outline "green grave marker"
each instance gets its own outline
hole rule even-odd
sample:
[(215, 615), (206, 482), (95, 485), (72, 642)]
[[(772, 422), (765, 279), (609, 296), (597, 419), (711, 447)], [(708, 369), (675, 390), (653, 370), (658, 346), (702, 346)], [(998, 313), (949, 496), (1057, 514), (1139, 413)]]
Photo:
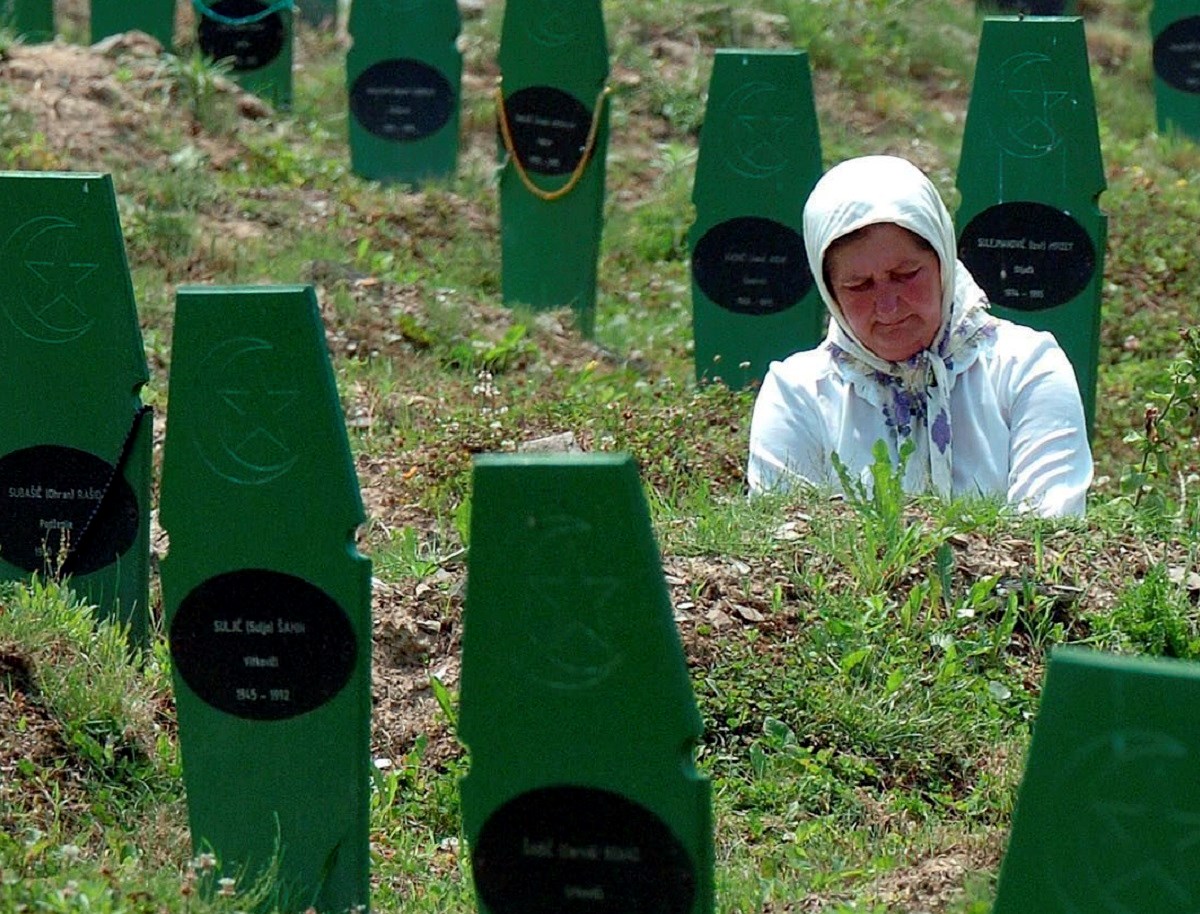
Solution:
[(1164, 133), (1176, 131), (1195, 140), (1200, 140), (1200, 4), (1194, 0), (1157, 0), (1151, 9), (1149, 21), (1153, 44), (1152, 58), (1158, 129)]
[(90, 27), (91, 41), (96, 42), (108, 36), (138, 29), (150, 35), (160, 42), (165, 50), (174, 47), (175, 0), (91, 0)]
[(0, 191), (5, 203), (0, 218), (0, 252), (5, 280), (0, 299), (0, 414), (6, 418), (0, 426), (0, 579), (17, 580), (44, 573), (65, 576), (78, 594), (96, 605), (100, 615), (129, 625), (131, 642), (144, 645), (147, 633), (152, 422), (139, 397), (148, 373), (112, 181), (108, 174), (2, 173)]
[(1200, 833), (1200, 733), (1194, 723), (1200, 702), (1200, 666), (1185, 661), (1120, 657), (1077, 648), (1060, 648), (1051, 655), (1025, 772), (1017, 800), (1008, 849), (1001, 868), (994, 914), (1052, 914), (1195, 911), (1200, 903), (1200, 870), (1194, 864)]
[(171, 539), (161, 572), (192, 836), (196, 852), (211, 850), (229, 877), (245, 873), (247, 885), (273, 862), (278, 848), (277, 900), (284, 911), (345, 911), (368, 902), (368, 833), (370, 682), (370, 562), (354, 550), (354, 533), (364, 515), (314, 291), (308, 285), (257, 287), (186, 287), (178, 290), (170, 385), (170, 421), (164, 452), (160, 518)]
[(716, 52), (692, 193), (697, 215), (690, 234), (696, 376), (700, 382), (719, 380), (736, 389), (759, 384), (772, 361), (818, 345), (824, 334), (825, 312), (809, 269), (803, 239), (803, 205), (822, 172), (822, 156), (807, 53), (799, 51), (757, 51), (727, 49)]
[(53, 39), (55, 32), (55, 21), (53, 0), (0, 0), (0, 22), (9, 27), (26, 41), (31, 43), (44, 42)]
[(351, 9), (349, 28), (354, 43), (346, 58), (349, 101), (349, 139), (353, 171), (367, 179), (412, 184), (453, 177), (457, 163), (462, 60), (456, 41), (462, 24), (456, 0), (356, 0)]
[(1077, 14), (1077, 0), (976, 0), (976, 10), (984, 14), (1048, 16), (1073, 16)]
[(634, 461), (626, 455), (482, 456), (475, 462), (471, 546), (464, 628), (460, 732), (470, 751), (470, 772), (461, 784), (462, 810), (480, 912), (493, 914), (551, 911), (623, 914), (630, 911), (707, 914), (713, 910), (711, 810), (709, 784), (694, 769), (693, 750), (702, 729)]
[(292, 0), (192, 0), (197, 12), (197, 44), (204, 55), (213, 60), (229, 60), (232, 64), (231, 76), (242, 86), (279, 108), (286, 109), (291, 106), (292, 92), (293, 25)]
[(300, 16), (308, 24), (314, 26), (327, 26), (336, 21), (337, 11), (337, 0), (297, 0), (295, 5)]
[(990, 297), (995, 314), (1054, 334), (1074, 367), (1082, 395), (1089, 432), (1094, 425), (1103, 267), (1108, 221), (1097, 200), (1106, 186), (1082, 19), (1057, 17), (1027, 18), (992, 17), (984, 20), (957, 180), (962, 200), (956, 214), (960, 257)]
[(581, 333), (590, 336), (594, 329), (597, 266), (602, 229), (608, 132), (608, 49), (600, 0), (509, 0), (505, 8), (499, 57), (503, 81), (497, 92), (497, 110), (503, 157), (500, 186), (502, 269), (502, 297), (506, 304), (545, 308), (572, 307)]

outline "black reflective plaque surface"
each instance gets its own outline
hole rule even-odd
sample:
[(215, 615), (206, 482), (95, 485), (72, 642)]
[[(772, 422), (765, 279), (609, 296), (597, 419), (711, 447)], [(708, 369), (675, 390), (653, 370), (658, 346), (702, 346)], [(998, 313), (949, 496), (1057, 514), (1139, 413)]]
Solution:
[(611, 791), (575, 786), (554, 786), (526, 792), (502, 806), (487, 820), (473, 849), (472, 865), (478, 891), (493, 914), (686, 914), (691, 908), (696, 888), (695, 872), (685, 849), (662, 819), (639, 804)]
[(26, 571), (84, 575), (108, 566), (127, 552), (138, 536), (141, 514), (135, 493), (123, 477), (114, 475), (114, 467), (95, 455), (75, 448), (55, 445), (41, 445), (14, 451), (0, 458), (0, 558)]
[(547, 175), (570, 174), (579, 165), (585, 152), (593, 114), (574, 96), (562, 90), (548, 86), (534, 86), (516, 91), (506, 98), (503, 113), (507, 120), (514, 150), (522, 165), (527, 171)]
[(1025, 311), (1038, 311), (1064, 304), (1082, 293), (1092, 279), (1097, 265), (1095, 248), (1088, 234), (1070, 214), (1041, 203), (1031, 202), (1010, 202), (995, 205), (978, 214), (965, 228), (959, 240), (959, 256), (994, 304)]
[(778, 313), (794, 306), (811, 290), (813, 283), (801, 235), (789, 227), (767, 218), (746, 216), (728, 220), (711, 227), (696, 244), (692, 259), (693, 277), (705, 296), (721, 307), (740, 314), (763, 315)]
[(269, 8), (268, 4), (255, 0), (217, 0), (208, 7), (220, 19), (204, 15), (199, 17), (197, 40), (203, 54), (215, 60), (231, 59), (234, 72), (245, 72), (260, 69), (276, 60), (284, 48), (287, 27), (280, 13), (274, 12), (260, 19), (254, 19)]
[(346, 613), (326, 592), (298, 577), (265, 569), (245, 569), (215, 576), (198, 585), (182, 600), (170, 626), (171, 655), (181, 677), (200, 698), (214, 708), (250, 720), (281, 720), (316, 710), (339, 693), (347, 685), (357, 660), (357, 642)]
[(1200, 93), (1200, 14), (1175, 21), (1166, 27), (1155, 39), (1153, 49), (1153, 67), (1156, 74), (1170, 86), (1183, 92)]
[(425, 138), (440, 131), (450, 120), (457, 102), (453, 86), (440, 71), (426, 63), (412, 59), (393, 59), (376, 63), (365, 70), (356, 78), (350, 92), (350, 107), (353, 115), (368, 132), (383, 139), (399, 141), (412, 141)]

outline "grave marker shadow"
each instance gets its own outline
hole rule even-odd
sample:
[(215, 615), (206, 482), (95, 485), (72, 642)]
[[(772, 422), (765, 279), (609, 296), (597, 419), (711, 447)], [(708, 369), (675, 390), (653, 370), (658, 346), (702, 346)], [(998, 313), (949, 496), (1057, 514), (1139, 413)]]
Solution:
[(462, 810), (480, 911), (492, 914), (545, 911), (612, 914), (636, 911), (707, 914), (713, 910), (711, 808), (708, 782), (695, 771), (693, 752), (702, 730), (637, 470), (628, 455), (482, 456), (475, 461), (467, 599), (464, 621), (460, 732), (470, 751), (470, 772), (461, 784)]
[(368, 849), (370, 685), (370, 564), (353, 546), (363, 510), (315, 295), (309, 286), (185, 287), (178, 290), (170, 385), (170, 420), (164, 451), (160, 518), (171, 542), (160, 572), (173, 669), (190, 828), (196, 852), (212, 850), (228, 877), (245, 872), (248, 883), (276, 865), (277, 900), (285, 911), (343, 911), (368, 902)]
[(1200, 837), (1200, 733), (1194, 723), (1200, 700), (1200, 666), (1188, 661), (1123, 657), (1077, 648), (1058, 648), (1050, 657), (1031, 746), (1015, 809), (1008, 848), (1001, 867), (993, 914), (1052, 914), (1192, 911), (1200, 898), (1200, 872), (1195, 865), (1195, 850)]
[(1102, 281), (1108, 221), (1097, 200), (1106, 187), (1083, 23), (1079, 18), (1046, 17), (1032, 18), (992, 17), (985, 19), (966, 124), (957, 179), (962, 201), (955, 215), (959, 238), (959, 255), (989, 297), (997, 316), (1053, 333), (1074, 368), (1083, 401), (1089, 435), (1094, 427)]
[(590, 337), (594, 329), (598, 256), (602, 231), (608, 132), (608, 51), (600, 0), (573, 0), (568, 4), (542, 0), (509, 0), (505, 8), (499, 57), (503, 81), (496, 94), (502, 163), (500, 179), (502, 298), (509, 306), (524, 305), (537, 309), (572, 308), (580, 331)]
[(231, 76), (245, 89), (265, 99), (277, 108), (289, 109), (292, 101), (293, 19), (292, 0), (196, 0), (197, 44), (203, 56), (215, 61), (230, 60), (232, 64)]
[(0, 578), (22, 580), (36, 573), (63, 576), (80, 596), (97, 606), (99, 617), (128, 625), (132, 644), (145, 645), (148, 632), (149, 531), (152, 421), (140, 398), (148, 372), (111, 175), (103, 174), (1, 173), (0, 194), (6, 202), (0, 217), (0, 254), (6, 283), (0, 293), (0, 413), (7, 418), (0, 428)]
[(736, 389), (759, 384), (771, 362), (819, 344), (824, 334), (825, 312), (811, 275), (803, 242), (803, 206), (822, 172), (822, 156), (807, 53), (799, 51), (760, 51), (725, 49), (716, 51), (692, 194), (697, 216), (690, 233), (696, 376), (700, 382), (719, 380)]
[(1152, 39), (1152, 59), (1158, 131), (1165, 133), (1176, 131), (1194, 140), (1200, 140), (1200, 6), (1193, 0), (1156, 0), (1148, 17)]
[(346, 58), (349, 111), (348, 124), (352, 166), (356, 174), (372, 180), (418, 185), (427, 181), (453, 178), (457, 163), (460, 117), (462, 58), (456, 43), (462, 25), (456, 0), (355, 0), (350, 12), (349, 31), (354, 42)]

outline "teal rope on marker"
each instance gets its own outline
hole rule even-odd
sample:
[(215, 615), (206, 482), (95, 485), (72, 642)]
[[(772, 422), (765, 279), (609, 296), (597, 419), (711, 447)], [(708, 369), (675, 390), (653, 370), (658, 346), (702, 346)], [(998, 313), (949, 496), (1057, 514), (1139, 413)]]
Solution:
[(274, 14), (293, 8), (293, 0), (278, 0), (260, 12), (245, 17), (237, 18), (227, 17), (214, 11), (201, 0), (192, 0), (194, 8), (203, 16), (217, 22), (232, 26), (239, 26), (251, 24), (261, 21)]

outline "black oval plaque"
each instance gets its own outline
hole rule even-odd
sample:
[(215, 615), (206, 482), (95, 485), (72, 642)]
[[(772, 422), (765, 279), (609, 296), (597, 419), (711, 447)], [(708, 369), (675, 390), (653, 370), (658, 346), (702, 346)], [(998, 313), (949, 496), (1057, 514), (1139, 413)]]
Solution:
[(569, 93), (551, 86), (533, 86), (516, 91), (505, 99), (504, 107), (515, 154), (527, 171), (545, 175), (560, 175), (572, 173), (581, 162), (586, 149), (592, 115), (580, 101)]
[(1092, 280), (1096, 267), (1095, 247), (1087, 233), (1071, 215), (1048, 205), (1034, 202), (1010, 202), (995, 205), (975, 216), (963, 231), (959, 241), (959, 256), (993, 304), (1024, 311), (1040, 311), (1067, 303), (1080, 294)]
[(683, 914), (691, 910), (696, 890), (695, 870), (686, 851), (666, 823), (646, 808), (618, 794), (604, 790), (574, 786), (554, 786), (526, 792), (500, 807), (484, 824), (472, 854), (472, 866), (480, 895), (493, 914)]
[(725, 221), (710, 228), (697, 243), (692, 258), (693, 277), (703, 293), (717, 305), (735, 313), (758, 316), (779, 313), (796, 305), (812, 289), (813, 279), (807, 260), (802, 235), (791, 228), (768, 218), (746, 216)]
[(1155, 73), (1169, 85), (1178, 90), (1189, 93), (1200, 93), (1200, 16), (1192, 16), (1172, 22), (1155, 38), (1153, 46), (1153, 66)]
[(114, 475), (113, 466), (91, 453), (66, 446), (42, 445), (15, 451), (0, 458), (0, 558), (28, 572), (54, 571), (72, 575), (89, 574), (110, 565), (130, 549), (140, 530), (140, 510), (135, 493), (124, 477)]
[(344, 610), (325, 592), (299, 577), (265, 569), (245, 569), (214, 576), (194, 588), (180, 603), (170, 627), (170, 647), (174, 663), (184, 681), (206, 703), (219, 710), (250, 720), (282, 720), (315, 710), (336, 696), (349, 681), (357, 660), (357, 641)]
[[(215, 60), (232, 59), (233, 72), (247, 72), (257, 70), (267, 66), (278, 58), (284, 48), (287, 28), (280, 12), (273, 12), (260, 19), (255, 19), (269, 9), (268, 5), (258, 0), (219, 0), (208, 5), (211, 12), (223, 18), (218, 19), (205, 15), (200, 17), (197, 39), (201, 52)], [(239, 23), (235, 20), (253, 20)], [(234, 20), (228, 23), (222, 19)]]
[(451, 119), (456, 101), (453, 86), (440, 71), (426, 63), (412, 59), (392, 59), (375, 63), (358, 76), (350, 90), (349, 103), (353, 116), (370, 133), (385, 140), (412, 141), (423, 139), (440, 131)]

